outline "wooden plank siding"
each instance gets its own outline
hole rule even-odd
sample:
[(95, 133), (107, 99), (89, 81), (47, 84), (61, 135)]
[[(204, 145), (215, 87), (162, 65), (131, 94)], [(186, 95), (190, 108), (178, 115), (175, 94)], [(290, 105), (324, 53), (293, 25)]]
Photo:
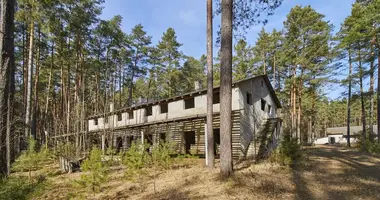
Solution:
[[(186, 147), (184, 134), (189, 131), (195, 131), (195, 144), (192, 144), (189, 151), (202, 157), (205, 155), (205, 117), (202, 117), (193, 119), (176, 122), (172, 122), (131, 128), (119, 129), (113, 130), (113, 141), (107, 140), (107, 146), (112, 146), (117, 149), (121, 137), (122, 144), (120, 150), (125, 150), (131, 145), (127, 143), (128, 138), (136, 142), (141, 142), (141, 134), (144, 133), (144, 139), (147, 139), (147, 135), (152, 135), (153, 141), (154, 144), (158, 143), (161, 133), (166, 133), (166, 140), (174, 143), (175, 147), (175, 152), (179, 154), (186, 154)], [(240, 111), (233, 111), (232, 116), (232, 148), (233, 158), (236, 159), (242, 158), (243, 154), (240, 144), (241, 137), (240, 120)], [(87, 143), (88, 151), (93, 146), (101, 147), (101, 137), (104, 133), (109, 140), (112, 133), (112, 129), (107, 129), (94, 132), (83, 134)], [(215, 114), (213, 120), (213, 129), (220, 129), (220, 119), (219, 114)], [(61, 137), (56, 139), (67, 141), (65, 138), (75, 139), (73, 135), (69, 135), (66, 137)], [(215, 152), (219, 155), (219, 145)]]

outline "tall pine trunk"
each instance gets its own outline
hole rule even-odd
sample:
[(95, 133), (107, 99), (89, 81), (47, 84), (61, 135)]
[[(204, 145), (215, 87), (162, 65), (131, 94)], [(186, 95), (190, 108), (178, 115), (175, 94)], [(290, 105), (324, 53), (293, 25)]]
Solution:
[(38, 137), (37, 136), (37, 120), (36, 120), (38, 113), (38, 106), (39, 108), (38, 101), (38, 89), (39, 77), (39, 73), (41, 65), (40, 66), (41, 44), (41, 35), (39, 27), (38, 28), (38, 35), (37, 50), (36, 65), (34, 83), (34, 104), (32, 110), (33, 115), (31, 116), (33, 117), (32, 124), (32, 133), (35, 137), (37, 139), (42, 139)]
[(32, 21), (30, 24), (30, 35), (29, 44), (28, 67), (28, 72), (27, 85), (28, 83), (27, 90), (26, 110), (25, 121), (25, 141), (27, 140), (30, 135), (31, 126), (30, 119), (31, 121), (32, 112), (31, 114), (32, 94), (32, 85), (33, 65), (33, 59), (34, 31), (34, 24)]
[(365, 106), (364, 99), (363, 82), (363, 73), (361, 57), (361, 50), (360, 48), (358, 52), (359, 66), (359, 76), (360, 88), (361, 106), (362, 130), (362, 150), (366, 151), (366, 119)]
[(13, 109), (12, 108), (13, 97), (14, 83), (14, 73), (15, 69), (14, 58), (14, 22), (15, 0), (2, 0), (0, 5), (1, 9), (0, 24), (0, 54), (1, 52), (0, 61), (0, 175), (7, 175), (10, 173), (10, 169), (12, 148), (11, 144), (13, 139), (11, 133), (12, 124), (11, 117)]
[(220, 165), (221, 173), (222, 177), (226, 178), (230, 176), (233, 172), (232, 157), (232, 130), (231, 113), (232, 107), (231, 103), (232, 99), (232, 36), (232, 18), (233, 0), (222, 0), (221, 7), (221, 12), (222, 16), (221, 23), (221, 49), (220, 53), (221, 61), (221, 74), (220, 81), (221, 79), (220, 90), (220, 135), (221, 142), (220, 151), (220, 159), (221, 163)]
[(348, 79), (349, 83), (348, 92), (347, 111), (347, 146), (349, 147), (351, 146), (350, 139), (350, 130), (351, 112), (351, 99), (352, 81), (352, 63), (351, 56), (351, 52), (350, 49), (348, 53), (349, 57), (349, 72)]
[(213, 26), (212, 19), (213, 21), (212, 12), (212, 0), (207, 0), (207, 164), (210, 169), (214, 168), (214, 147), (213, 124), (213, 41), (213, 37), (212, 33), (213, 29), (212, 24)]
[[(379, 140), (377, 140), (380, 145), (380, 72), (379, 74), (380, 70), (380, 53), (378, 53), (378, 76), (377, 80), (378, 78), (377, 91), (377, 139)], [(380, 51), (380, 48), (377, 49)]]
[(292, 67), (292, 76), (291, 93), (291, 133), (294, 138), (297, 138), (296, 129), (296, 68), (295, 70), (296, 66), (295, 63)]
[(299, 82), (298, 91), (298, 105), (297, 122), (297, 133), (299, 142), (301, 143), (304, 141), (302, 141), (303, 139), (301, 131), (301, 126), (302, 118), (301, 120), (302, 114), (302, 99), (303, 81), (303, 69), (301, 69), (301, 73)]
[(370, 67), (370, 86), (369, 90), (370, 98), (370, 103), (369, 120), (370, 131), (369, 135), (369, 139), (371, 142), (374, 137), (373, 129), (373, 123), (374, 105), (374, 70), (375, 72), (374, 59), (375, 59), (373, 54), (373, 47), (371, 44)]

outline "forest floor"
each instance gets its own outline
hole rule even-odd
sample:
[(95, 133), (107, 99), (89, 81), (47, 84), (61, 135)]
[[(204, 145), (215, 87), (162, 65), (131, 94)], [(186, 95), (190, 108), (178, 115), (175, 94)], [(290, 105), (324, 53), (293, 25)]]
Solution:
[[(256, 164), (246, 162), (236, 165), (234, 176), (226, 181), (222, 181), (219, 176), (219, 169), (209, 170), (205, 168), (203, 159), (186, 159), (170, 170), (159, 172), (154, 181), (153, 176), (148, 176), (138, 183), (125, 180), (123, 167), (112, 167), (109, 181), (102, 186), (102, 191), (97, 194), (89, 194), (73, 185), (74, 180), (80, 179), (81, 172), (69, 174), (61, 174), (56, 163), (51, 163), (45, 167), (50, 171), (33, 172), (37, 174), (42, 173), (48, 174), (44, 180), (33, 188), (24, 188), (11, 190), (19, 196), (12, 196), (12, 194), (1, 195), (4, 189), (0, 187), (0, 199), (8, 198), (17, 199), (59, 199), (78, 198), (78, 194), (83, 194), (89, 199), (219, 199), (305, 199), (309, 200), (318, 199), (380, 199), (380, 158), (361, 153), (355, 150), (334, 146), (317, 146), (305, 148), (306, 159), (304, 164), (293, 168), (284, 167), (267, 162)], [(20, 172), (12, 175), (11, 177), (21, 176)], [(19, 195), (20, 191), (24, 191), (25, 196)]]

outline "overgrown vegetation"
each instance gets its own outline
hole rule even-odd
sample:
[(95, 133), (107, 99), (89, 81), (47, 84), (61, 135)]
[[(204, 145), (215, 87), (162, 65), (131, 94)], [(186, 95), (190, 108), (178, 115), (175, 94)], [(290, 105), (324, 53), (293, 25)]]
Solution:
[[(21, 153), (21, 154), (13, 164), (12, 167), (12, 171), (13, 173), (17, 172), (21, 173), (20, 175), (7, 177), (9, 178), (0, 179), (0, 199), (26, 199), (30, 198), (30, 195), (35, 194), (44, 189), (46, 177), (54, 174), (51, 169), (45, 168), (45, 166), (51, 164), (54, 160), (54, 156), (49, 150), (44, 148), (39, 150), (37, 149), (36, 142), (31, 136), (28, 140), (28, 145), (27, 150)], [(42, 169), (41, 173), (37, 173), (35, 172)], [(23, 175), (25, 171), (28, 175)]]
[[(90, 153), (90, 157), (86, 159), (81, 166), (83, 173), (81, 176), (80, 180), (74, 181), (74, 185), (78, 187), (86, 189), (88, 193), (91, 193), (95, 195), (97, 193), (101, 191), (101, 185), (107, 181), (107, 177), (109, 170), (107, 163), (102, 161), (102, 152), (101, 150), (97, 148), (93, 148)], [(78, 193), (76, 197), (83, 197), (83, 194), (78, 195)]]
[(285, 166), (293, 166), (301, 161), (303, 157), (303, 152), (301, 148), (301, 145), (298, 143), (296, 138), (286, 137), (284, 137), (284, 138), (281, 142), (278, 148), (272, 152), (272, 153), (269, 160), (274, 163), (278, 163)]
[(28, 141), (28, 146), (26, 151), (22, 152), (22, 153), (18, 158), (12, 167), (12, 171), (17, 171), (28, 172), (29, 180), (31, 182), (33, 181), (32, 172), (33, 171), (40, 169), (42, 169), (43, 165), (53, 160), (53, 156), (48, 149), (43, 149), (39, 151), (38, 152), (36, 146), (36, 142), (31, 136)]
[(356, 148), (360, 150), (361, 151), (367, 152), (373, 154), (379, 154), (380, 156), (380, 143), (379, 143), (375, 140), (371, 140), (368, 138), (365, 139), (365, 146), (363, 146), (363, 139), (364, 141), (362, 134), (361, 136), (361, 132), (359, 132), (360, 136), (359, 138), (358, 136), (357, 144)]
[(126, 168), (125, 175), (125, 177), (129, 180), (135, 180), (135, 178), (140, 176), (146, 173), (143, 167), (147, 167), (149, 162), (149, 155), (146, 150), (150, 146), (145, 143), (144, 145), (134, 142), (133, 142), (130, 147), (126, 152), (122, 162)]

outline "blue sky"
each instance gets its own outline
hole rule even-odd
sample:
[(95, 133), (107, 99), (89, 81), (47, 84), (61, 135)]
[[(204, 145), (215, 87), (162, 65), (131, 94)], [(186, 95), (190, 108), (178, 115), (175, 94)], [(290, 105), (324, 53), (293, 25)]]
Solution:
[[(163, 33), (170, 27), (174, 28), (177, 34), (178, 41), (184, 45), (180, 48), (184, 54), (198, 58), (206, 52), (206, 0), (106, 0), (101, 18), (104, 19), (109, 19), (116, 15), (121, 15), (123, 19), (122, 27), (125, 32), (129, 32), (135, 25), (141, 23), (147, 32), (152, 38), (153, 44), (157, 44)], [(356, 0), (284, 0), (281, 6), (276, 10), (274, 15), (268, 17), (268, 23), (264, 28), (270, 32), (273, 28), (282, 29), (284, 21), (291, 8), (297, 5), (303, 5), (301, 6), (311, 5), (316, 11), (325, 15), (325, 19), (330, 21), (335, 27), (335, 31), (339, 30), (340, 25), (343, 21), (350, 13), (351, 9), (351, 4)], [(263, 25), (258, 25), (248, 30), (246, 37), (249, 44), (254, 44), (258, 33), (261, 29)], [(329, 98), (337, 98), (340, 92), (334, 92), (328, 91)], [(214, 31), (220, 23), (220, 17), (214, 18)]]

